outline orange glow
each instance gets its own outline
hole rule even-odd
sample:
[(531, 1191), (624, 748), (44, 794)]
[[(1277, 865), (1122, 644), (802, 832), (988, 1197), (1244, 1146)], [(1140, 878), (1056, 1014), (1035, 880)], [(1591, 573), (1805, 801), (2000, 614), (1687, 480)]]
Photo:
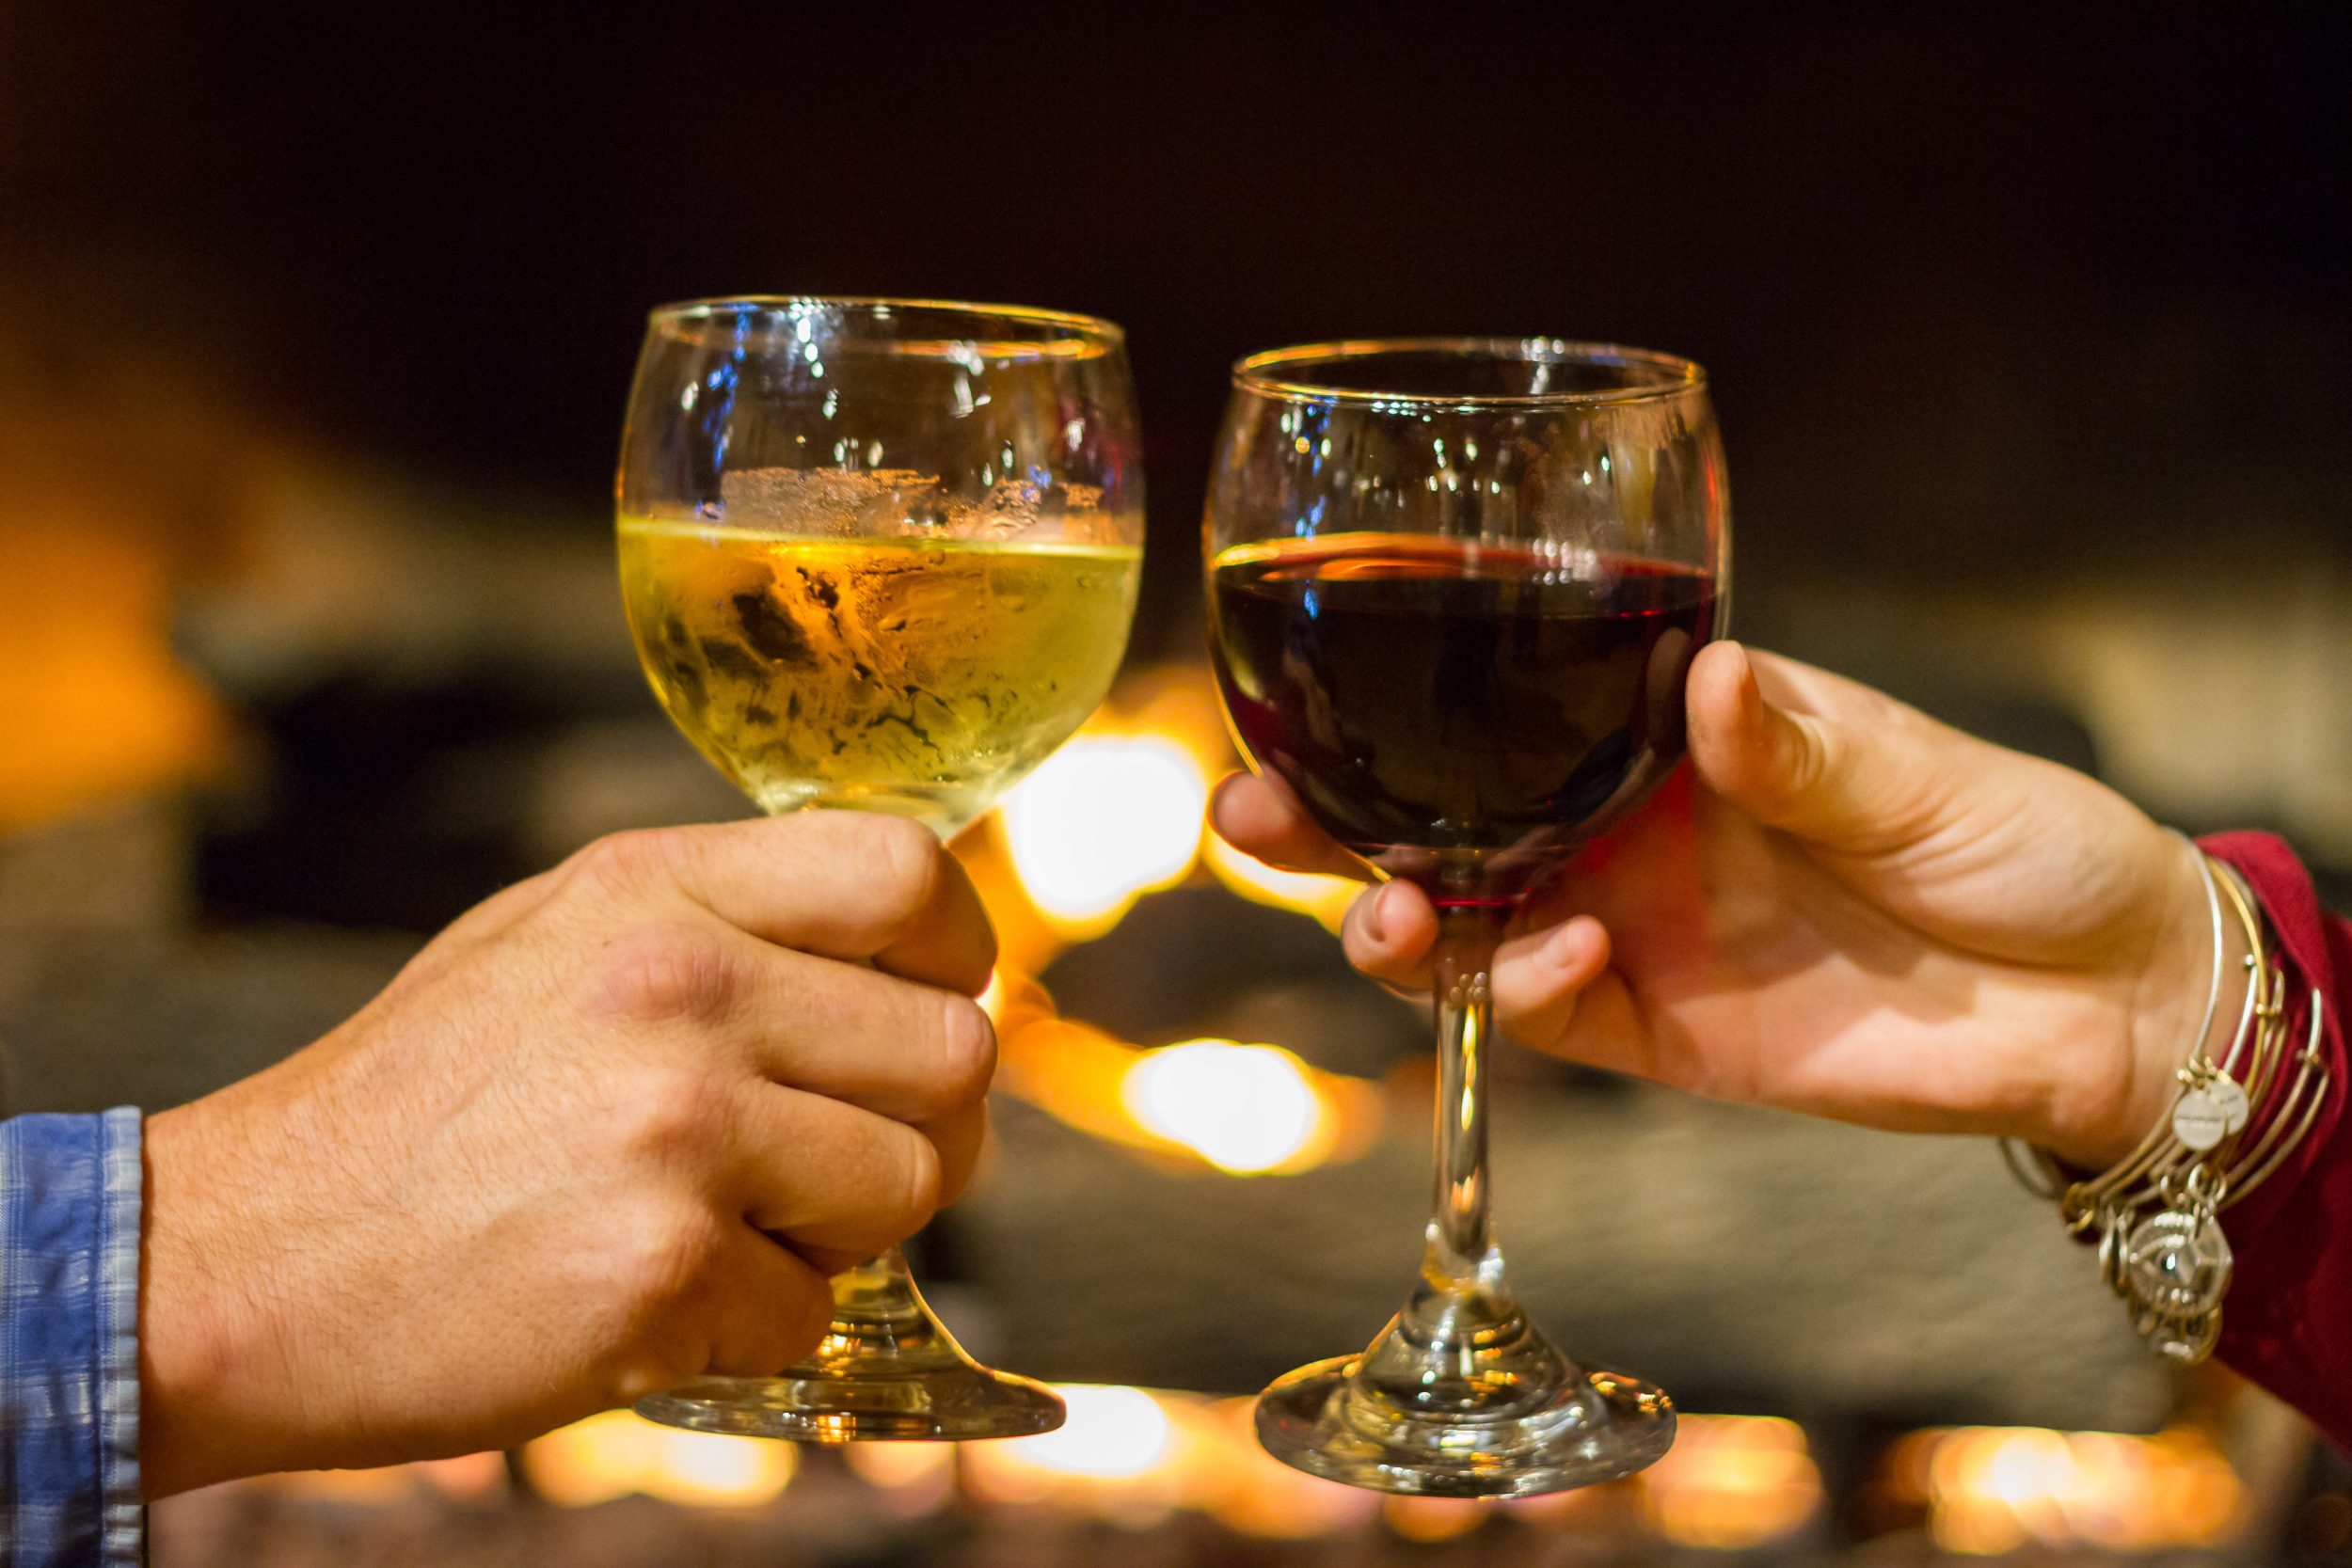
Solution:
[(1330, 1144), (1331, 1116), (1311, 1069), (1293, 1053), (1274, 1047), (1204, 1038), (1142, 1053), (1129, 1065), (1121, 1079), (1121, 1104), (1138, 1125), (1189, 1149), (1223, 1172), (1253, 1175), (1316, 1164)]
[[(1113, 1386), (1060, 1385), (1071, 1418), (1060, 1432), (1004, 1443), (849, 1445), (843, 1455), (878, 1507), (908, 1517), (932, 1513), (961, 1494), (980, 1503), (1141, 1526), (1189, 1510), (1242, 1535), (1267, 1540), (1326, 1540), (1380, 1525), (1407, 1542), (1436, 1544), (1470, 1535), (1496, 1512), (1549, 1535), (1568, 1532), (1589, 1541), (1649, 1538), (1684, 1549), (1741, 1552), (1789, 1541), (1819, 1515), (1824, 1491), (1803, 1430), (1783, 1418), (1684, 1415), (1671, 1453), (1628, 1481), (1554, 1496), (1501, 1501), (1389, 1497), (1309, 1477), (1272, 1459), (1254, 1441), (1253, 1401)], [(1892, 1449), (1880, 1484), (1899, 1500), (1924, 1505), (1937, 1547), (1975, 1555), (2053, 1548), (2138, 1554), (2226, 1546), (2246, 1519), (2245, 1488), (2209, 1436), (2188, 1428), (2145, 1436), (2026, 1429), (1969, 1428), (1919, 1431)], [(563, 1507), (640, 1494), (694, 1507), (760, 1507), (787, 1490), (796, 1452), (790, 1445), (675, 1432), (615, 1412), (564, 1429), (526, 1448), (522, 1464), (536, 1492)], [(500, 1455), (481, 1454), (434, 1464), (261, 1479), (255, 1487), (360, 1505), (391, 1505), (434, 1493), (452, 1498), (496, 1498), (506, 1487)]]
[(1184, 880), (1199, 857), (1208, 782), (1191, 752), (1165, 736), (1119, 732), (1106, 726), (1082, 731), (1012, 791), (1001, 809), (1001, 830), (1025, 895), (1058, 934), (1069, 940), (1084, 940), (1110, 929), (1143, 894)]
[(968, 1490), (982, 1500), (1002, 1505), (1049, 1506), (1142, 1525), (1163, 1516), (1183, 1502), (1186, 1447), (1173, 1413), (1187, 1402), (1181, 1397), (1120, 1386), (1066, 1385), (1057, 1386), (1069, 1407), (1068, 1420), (1060, 1430), (1034, 1436), (962, 1446), (963, 1480)]
[(863, 1442), (842, 1445), (841, 1451), (851, 1473), (881, 1494), (888, 1511), (904, 1516), (927, 1513), (945, 1506), (953, 1496), (956, 1483), (957, 1446), (929, 1442)]
[(1304, 1540), (1338, 1534), (1363, 1525), (1379, 1511), (1380, 1495), (1307, 1475), (1273, 1459), (1255, 1440), (1253, 1398), (1218, 1401), (1200, 1409), (1193, 1429), (1200, 1433), (1194, 1473), (1186, 1492), (1191, 1504), (1238, 1533), (1262, 1539)]
[[(1032, 982), (1006, 981), (995, 996), (1000, 1049), (998, 1086), (1082, 1131), (1123, 1146), (1234, 1173), (1289, 1174), (1359, 1154), (1374, 1141), (1383, 1113), (1380, 1090), (1368, 1081), (1321, 1071), (1273, 1047), (1240, 1047), (1230, 1041), (1198, 1041), (1147, 1053), (1083, 1024), (1050, 1015), (1050, 999)], [(1267, 1098), (1244, 1113), (1217, 1096), (1263, 1090)]]
[(1657, 1534), (1678, 1544), (1713, 1549), (1746, 1550), (1781, 1538), (1799, 1528), (1817, 1512), (1823, 1488), (1801, 1428), (1783, 1418), (1739, 1417), (1682, 1417), (1671, 1450), (1637, 1478), (1645, 1515)]
[(1279, 870), (1249, 858), (1212, 832), (1202, 839), (1202, 861), (1219, 882), (1239, 896), (1311, 918), (1329, 931), (1338, 933), (1344, 916), (1364, 885), (1348, 879)]
[(523, 1468), (538, 1496), (563, 1506), (590, 1506), (633, 1493), (697, 1507), (753, 1507), (781, 1497), (793, 1476), (799, 1455), (791, 1444), (683, 1431), (648, 1422), (624, 1410), (597, 1415), (536, 1439), (523, 1449)]
[(1199, 667), (1170, 667), (1128, 678), (1098, 716), (990, 817), (957, 840), (956, 849), (997, 927), (998, 963), (981, 1001), (998, 1029), (1000, 1087), (1090, 1134), (1128, 1148), (1235, 1174), (1289, 1174), (1360, 1154), (1377, 1134), (1383, 1103), (1376, 1085), (1318, 1070), (1280, 1046), (1200, 1039), (1148, 1052), (1057, 1014), (1051, 998), (1034, 979), (1070, 944), (1105, 935), (1141, 895), (1192, 878), (1201, 863), (1242, 895), (1308, 914), (1335, 928), (1356, 887), (1339, 879), (1297, 877), (1254, 865), (1208, 832), (1203, 813), (1210, 784), (1236, 765), (1211, 682)]
[(1265, 1453), (1255, 1441), (1251, 1399), (1211, 1400), (1198, 1395), (1103, 1386), (1061, 1385), (1057, 1388), (1071, 1404), (1071, 1420), (1060, 1433), (1006, 1442), (964, 1445), (961, 1463), (965, 1484), (974, 1497), (1000, 1505), (1041, 1507), (1135, 1524), (1151, 1522), (1178, 1508), (1205, 1513), (1237, 1533), (1270, 1540), (1303, 1540), (1335, 1535), (1366, 1524), (1380, 1511), (1380, 1495), (1318, 1480), (1288, 1467)]
[(1060, 1390), (1070, 1409), (1067, 1420), (1059, 1430), (1014, 1440), (1001, 1448), (1031, 1467), (1059, 1474), (1128, 1481), (1156, 1470), (1172, 1454), (1174, 1433), (1170, 1417), (1152, 1394), (1133, 1387), (1072, 1386)]
[(1401, 1537), (1421, 1544), (1435, 1544), (1466, 1535), (1482, 1526), (1497, 1506), (1492, 1499), (1465, 1499), (1392, 1496), (1383, 1498), (1380, 1511), (1390, 1528)]
[(935, 1480), (953, 1476), (955, 1449), (952, 1445), (934, 1442), (907, 1442), (869, 1441), (845, 1445), (842, 1449), (850, 1468), (868, 1484), (885, 1490), (926, 1486)]
[(0, 832), (59, 816), (84, 800), (174, 784), (217, 766), (225, 756), (230, 730), (224, 712), (205, 689), (176, 661), (168, 642), (170, 564), (165, 549), (135, 531), (80, 517), (39, 525), (11, 516), (0, 533)]
[(1938, 1545), (1954, 1552), (1989, 1555), (2032, 1545), (2085, 1545), (2115, 1551), (2141, 1552), (2214, 1546), (2228, 1542), (2244, 1521), (2244, 1486), (2210, 1438), (2195, 1429), (2175, 1429), (2151, 1436), (2022, 1428), (1963, 1428), (1926, 1430), (1905, 1438), (1888, 1458), (1888, 1485), (1897, 1497), (1928, 1505), (1930, 1531)]

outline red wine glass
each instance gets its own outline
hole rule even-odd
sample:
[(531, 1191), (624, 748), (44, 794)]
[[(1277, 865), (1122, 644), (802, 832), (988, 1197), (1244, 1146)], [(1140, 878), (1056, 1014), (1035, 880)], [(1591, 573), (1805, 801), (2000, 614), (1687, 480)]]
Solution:
[(1434, 1206), (1421, 1275), (1404, 1308), (1363, 1354), (1303, 1367), (1269, 1386), (1256, 1410), (1260, 1440), (1279, 1458), (1312, 1474), (1392, 1492), (1458, 1497), (1547, 1493), (1625, 1476), (1664, 1453), (1674, 1435), (1672, 1402), (1653, 1385), (1576, 1363), (1553, 1348), (1516, 1303), (1491, 1227), (1486, 1110), (1492, 1026), (1487, 973), (1501, 935), (1532, 889), (1649, 795), (1685, 749), (1684, 679), (1694, 653), (1721, 627), (1728, 582), (1728, 499), (1724, 457), (1700, 368), (1670, 355), (1555, 340), (1447, 340), (1345, 341), (1278, 350), (1238, 363), (1211, 486), (1204, 535), (1216, 670), (1229, 715), (1253, 766), (1376, 873), (1416, 882), (1438, 908), (1434, 1007), (1439, 1058)]

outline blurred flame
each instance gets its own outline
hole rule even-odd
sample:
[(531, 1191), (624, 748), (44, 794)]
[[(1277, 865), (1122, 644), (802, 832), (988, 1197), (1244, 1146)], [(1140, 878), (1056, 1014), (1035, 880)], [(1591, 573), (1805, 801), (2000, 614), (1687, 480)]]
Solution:
[(1928, 1505), (1930, 1531), (1938, 1545), (1959, 1553), (1997, 1554), (2030, 1544), (2063, 1546), (2078, 1544), (2131, 1552), (2213, 1546), (2228, 1540), (2245, 1516), (2244, 1487), (2225, 1458), (2203, 1433), (2185, 1428), (2144, 1436), (2093, 1432), (2067, 1433), (2033, 1428), (1963, 1428), (1925, 1430), (1904, 1439), (1889, 1456), (1889, 1486), (1899, 1497)]
[(1125, 1386), (1065, 1385), (1057, 1386), (1069, 1407), (1068, 1418), (1060, 1430), (1033, 1436), (963, 1446), (963, 1478), (971, 1493), (986, 1501), (1001, 1504), (1047, 1504), (1138, 1523), (1157, 1517), (1181, 1503), (1185, 1471), (1172, 1413), (1180, 1399)]
[(1232, 1174), (1292, 1174), (1359, 1154), (1373, 1142), (1384, 1115), (1381, 1090), (1368, 1080), (1323, 1071), (1277, 1048), (1207, 1039), (1147, 1052), (1052, 1012), (1050, 998), (1033, 982), (1005, 977), (993, 990), (1000, 1053), (997, 1085), (1082, 1132), (1131, 1148), (1203, 1164)]
[(1714, 1549), (1747, 1550), (1793, 1532), (1812, 1516), (1822, 1499), (1822, 1482), (1801, 1429), (1785, 1418), (1748, 1417), (1682, 1417), (1673, 1449), (1639, 1477), (1645, 1514), (1658, 1534), (1679, 1544)]
[(1034, 979), (1069, 945), (1105, 935), (1144, 894), (1185, 880), (1201, 863), (1243, 896), (1308, 914), (1335, 929), (1357, 886), (1342, 879), (1300, 876), (1258, 866), (1206, 831), (1209, 783), (1235, 764), (1214, 689), (1202, 669), (1189, 666), (1150, 670), (1122, 682), (1111, 704), (1013, 793), (987, 826), (959, 838), (955, 847), (997, 927), (999, 962), (980, 1001), (998, 1029), (1001, 1087), (1088, 1133), (1140, 1150), (1205, 1164), (1232, 1174), (1291, 1173), (1356, 1155), (1370, 1145), (1382, 1117), (1379, 1090), (1367, 1081), (1318, 1070), (1280, 1047), (1206, 1039), (1148, 1052), (1056, 1014), (1051, 998)]
[[(1803, 1430), (1788, 1419), (1684, 1414), (1675, 1448), (1648, 1470), (1620, 1484), (1506, 1502), (1385, 1497), (1306, 1476), (1271, 1458), (1255, 1442), (1252, 1401), (1114, 1386), (1059, 1385), (1071, 1417), (1059, 1432), (1011, 1441), (960, 1445), (864, 1444), (846, 1448), (847, 1465), (891, 1510), (911, 1515), (941, 1508), (959, 1491), (988, 1505), (1039, 1508), (1136, 1526), (1190, 1509), (1242, 1535), (1272, 1540), (1323, 1539), (1359, 1530), (1377, 1519), (1403, 1540), (1432, 1544), (1470, 1534), (1498, 1510), (1532, 1528), (1597, 1539), (1640, 1531), (1681, 1548), (1745, 1552), (1790, 1538), (1820, 1513), (1824, 1489)], [(1970, 1427), (1916, 1432), (1891, 1449), (1883, 1482), (1899, 1499), (1926, 1505), (1933, 1542), (1944, 1550), (1983, 1555), (2036, 1546), (2143, 1553), (2226, 1544), (2246, 1515), (2245, 1487), (2208, 1435), (2185, 1427), (2150, 1436)], [(690, 1506), (753, 1507), (778, 1497), (793, 1476), (791, 1445), (677, 1432), (613, 1412), (557, 1432), (524, 1449), (524, 1471), (543, 1497), (574, 1507), (637, 1493)], [(353, 1504), (393, 1504), (427, 1489), (456, 1498), (493, 1496), (505, 1488), (497, 1454), (384, 1469), (265, 1478), (249, 1484)]]
[(1345, 913), (1363, 885), (1345, 878), (1284, 871), (1267, 865), (1237, 850), (1212, 832), (1202, 837), (1202, 862), (1219, 882), (1241, 897), (1311, 917), (1335, 934), (1339, 931)]
[(1173, 1431), (1169, 1417), (1151, 1394), (1134, 1387), (1071, 1386), (1060, 1390), (1070, 1409), (1065, 1425), (1056, 1431), (1011, 1441), (1004, 1449), (1028, 1465), (1052, 1471), (1110, 1479), (1130, 1479), (1152, 1470), (1170, 1451)]
[(1193, 1475), (1186, 1489), (1187, 1501), (1237, 1533), (1263, 1539), (1302, 1540), (1336, 1534), (1361, 1525), (1380, 1510), (1380, 1495), (1311, 1476), (1276, 1460), (1260, 1446), (1255, 1437), (1255, 1400), (1248, 1397), (1218, 1401), (1199, 1408), (1193, 1418), (1199, 1439)]
[(610, 1411), (558, 1430), (525, 1446), (523, 1470), (541, 1497), (564, 1506), (590, 1506), (634, 1493), (690, 1506), (752, 1507), (771, 1501), (785, 1491), (796, 1470), (797, 1451), (791, 1444), (686, 1431), (648, 1422), (626, 1411)]
[(168, 634), (175, 552), (161, 518), (136, 524), (87, 510), (35, 522), (22, 515), (0, 522), (0, 832), (52, 818), (88, 800), (171, 785), (215, 768), (226, 758), (231, 731), (225, 710), (176, 659)]
[(1152, 734), (1082, 733), (1062, 747), (1008, 796), (1001, 812), (1005, 838), (1026, 896), (1059, 934), (1077, 941), (1105, 932), (1146, 893), (1179, 882), (1190, 874), (1199, 855), (1208, 786), (1202, 768), (1190, 752), (1176, 740)]
[(1246, 1045), (1221, 1039), (1200, 1039), (1143, 1053), (1126, 1069), (1120, 1086), (1121, 1102), (1140, 1126), (1188, 1148), (1223, 1172), (1258, 1175), (1300, 1162), (1320, 1140), (1326, 1144), (1328, 1115), (1304, 1063), (1292, 1053), (1267, 1045)]
[(1212, 1400), (1199, 1395), (1116, 1386), (1058, 1385), (1072, 1413), (1062, 1431), (1037, 1437), (963, 1446), (962, 1473), (972, 1494), (991, 1503), (1044, 1507), (1133, 1523), (1157, 1518), (1179, 1507), (1206, 1513), (1235, 1532), (1263, 1539), (1303, 1540), (1337, 1534), (1372, 1519), (1381, 1506), (1379, 1495), (1307, 1476), (1272, 1458), (1255, 1442), (1252, 1399)]
[(936, 1480), (953, 1475), (955, 1450), (952, 1445), (935, 1442), (905, 1441), (867, 1441), (844, 1445), (842, 1450), (850, 1470), (868, 1484), (886, 1491), (926, 1485)]
[(946, 1443), (911, 1441), (869, 1441), (843, 1445), (840, 1450), (852, 1474), (882, 1495), (883, 1505), (892, 1513), (909, 1516), (926, 1513), (946, 1505), (955, 1492), (958, 1446)]

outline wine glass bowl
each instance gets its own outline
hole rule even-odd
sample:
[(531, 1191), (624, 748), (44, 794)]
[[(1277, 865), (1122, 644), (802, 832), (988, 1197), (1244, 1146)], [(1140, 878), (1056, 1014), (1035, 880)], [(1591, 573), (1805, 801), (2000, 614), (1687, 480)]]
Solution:
[[(915, 817), (945, 837), (979, 815), (1075, 730), (1106, 693), (1122, 656), (1140, 576), (1142, 499), (1132, 385), (1118, 327), (1092, 318), (1032, 309), (904, 300), (759, 296), (674, 305), (652, 313), (632, 388), (617, 487), (619, 571), (631, 634), (654, 693), (686, 737), (767, 812), (856, 808)], [(976, 1438), (1048, 1431), (1062, 1421), (1062, 1402), (1043, 1386), (978, 1366), (929, 1311), (896, 1249), (835, 1278), (834, 1321), (817, 1353), (772, 1379), (707, 1378), (640, 1402), (640, 1414), (693, 1429), (812, 1440)]]
[(1550, 340), (1444, 339), (1340, 342), (1259, 354), (1236, 366), (1203, 529), (1219, 689), (1245, 752), (1326, 832), (1380, 873), (1420, 884), (1439, 909), (1435, 1006), (1439, 1050), (1437, 1194), (1421, 1277), (1405, 1308), (1364, 1354), (1307, 1367), (1269, 1387), (1258, 1409), (1260, 1437), (1279, 1457), (1314, 1474), (1397, 1492), (1455, 1496), (1526, 1494), (1613, 1479), (1655, 1459), (1672, 1440), (1672, 1403), (1640, 1379), (1578, 1366), (1552, 1348), (1515, 1302), (1488, 1223), (1485, 1082), (1493, 1032), (1487, 969), (1506, 922), (1546, 877), (1646, 799), (1684, 752), (1684, 675), (1725, 613), (1729, 496), (1703, 372), (1672, 355)]

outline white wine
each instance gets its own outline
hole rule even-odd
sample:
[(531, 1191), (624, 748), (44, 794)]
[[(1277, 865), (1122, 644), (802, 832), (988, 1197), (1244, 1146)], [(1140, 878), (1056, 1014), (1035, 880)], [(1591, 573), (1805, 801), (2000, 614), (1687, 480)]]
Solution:
[(812, 806), (872, 809), (918, 817), (946, 835), (977, 816), (1078, 727), (1106, 693), (1120, 661), (1140, 577), (1141, 550), (1136, 546), (968, 537), (821, 537), (627, 516), (619, 522), (620, 577), (640, 660), (671, 718), (707, 757), (771, 814)]

